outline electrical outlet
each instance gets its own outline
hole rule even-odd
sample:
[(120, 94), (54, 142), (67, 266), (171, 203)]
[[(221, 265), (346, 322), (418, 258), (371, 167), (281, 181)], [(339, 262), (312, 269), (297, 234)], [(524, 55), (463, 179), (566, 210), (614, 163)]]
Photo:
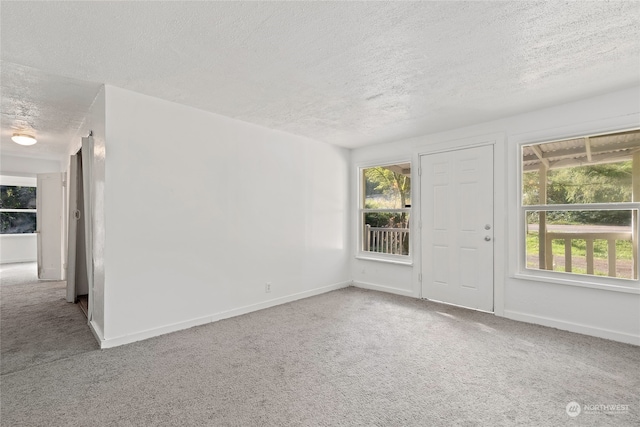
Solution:
[(265, 285), (265, 293), (270, 293), (271, 291), (271, 282), (267, 282)]

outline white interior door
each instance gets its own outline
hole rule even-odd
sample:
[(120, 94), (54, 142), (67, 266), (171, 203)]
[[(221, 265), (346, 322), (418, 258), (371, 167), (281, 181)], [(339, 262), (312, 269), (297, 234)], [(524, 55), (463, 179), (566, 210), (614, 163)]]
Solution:
[(421, 156), (422, 274), (422, 297), (429, 299), (485, 311), (493, 312), (493, 145)]
[(62, 232), (63, 222), (63, 174), (59, 173), (37, 174), (36, 208), (37, 212), (37, 252), (38, 278), (45, 280), (63, 280), (63, 236)]
[(73, 155), (70, 159), (69, 189), (68, 228), (67, 251), (67, 302), (74, 303), (77, 297), (75, 279), (77, 248), (77, 223), (78, 199), (77, 194), (78, 164), (78, 155)]
[(88, 295), (88, 284), (86, 254), (86, 237), (84, 217), (84, 192), (81, 154), (77, 154), (70, 157), (69, 194), (68, 231), (67, 270), (67, 301), (72, 303), (76, 301), (78, 296), (84, 295)]
[(87, 316), (89, 321), (92, 321), (93, 292), (93, 247), (92, 220), (93, 216), (92, 203), (92, 187), (93, 189), (92, 169), (94, 141), (92, 135), (82, 139), (81, 157), (82, 173), (82, 188), (83, 206), (84, 236), (86, 271), (88, 298), (88, 311)]

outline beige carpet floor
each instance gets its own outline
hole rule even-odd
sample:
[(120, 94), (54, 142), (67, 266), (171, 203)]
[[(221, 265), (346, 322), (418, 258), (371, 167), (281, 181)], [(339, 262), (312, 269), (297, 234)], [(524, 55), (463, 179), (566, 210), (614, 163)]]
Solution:
[[(3, 270), (1, 328), (2, 361), (0, 423), (5, 426), (485, 426), (514, 426), (640, 426), (640, 347), (633, 346), (503, 319), (487, 314), (384, 293), (349, 288), (117, 348), (99, 351), (77, 306), (64, 303), (64, 286), (8, 278)], [(585, 408), (576, 418), (567, 416), (566, 405), (574, 400)], [(591, 405), (624, 405), (615, 412)]]

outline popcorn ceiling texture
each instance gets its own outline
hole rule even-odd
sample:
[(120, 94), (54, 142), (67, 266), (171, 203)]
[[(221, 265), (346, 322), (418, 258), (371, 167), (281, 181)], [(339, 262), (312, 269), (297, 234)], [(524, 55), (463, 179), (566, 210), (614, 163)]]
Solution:
[[(0, 120), (2, 131), (2, 154), (28, 155), (36, 151), (41, 156), (65, 154), (69, 144), (76, 135), (101, 85), (45, 73), (37, 69), (3, 61), (0, 70), (2, 116)], [(12, 143), (9, 139), (14, 132), (27, 133), (37, 137), (39, 144), (31, 147), (25, 147)]]
[[(272, 128), (347, 147), (389, 141), (481, 122), (636, 85), (640, 82), (640, 2), (460, 2), (1, 2), (1, 60), (31, 67), (49, 74), (116, 86)], [(26, 120), (34, 120), (44, 131), (49, 125), (26, 108)], [(19, 101), (3, 103), (3, 120)]]

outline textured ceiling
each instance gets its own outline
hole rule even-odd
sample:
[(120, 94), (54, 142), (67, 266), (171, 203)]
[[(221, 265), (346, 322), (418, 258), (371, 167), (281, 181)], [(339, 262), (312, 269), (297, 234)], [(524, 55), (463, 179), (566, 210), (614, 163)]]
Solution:
[[(357, 147), (476, 123), (640, 84), (640, 2), (167, 2), (1, 2), (1, 57), (4, 62), (33, 68), (52, 77), (52, 85), (58, 85), (62, 77), (109, 84), (243, 120), (347, 147)], [(35, 105), (52, 101), (47, 94), (34, 93), (26, 85), (21, 93)], [(49, 132), (48, 125), (58, 122), (55, 111), (48, 111), (53, 117), (36, 123), (39, 132)], [(13, 72), (21, 73), (17, 65), (1, 75), (4, 98), (5, 78), (11, 81)], [(3, 119), (8, 112), (3, 98)]]
[[(73, 79), (48, 74), (36, 69), (2, 61), (0, 65), (1, 113), (0, 119), (2, 154), (49, 158), (55, 158), (66, 153), (70, 141), (74, 138), (83, 121), (86, 114), (100, 88), (100, 84), (83, 82)], [(10, 138), (14, 132), (30, 134), (37, 137), (38, 145), (26, 147), (13, 143)]]

